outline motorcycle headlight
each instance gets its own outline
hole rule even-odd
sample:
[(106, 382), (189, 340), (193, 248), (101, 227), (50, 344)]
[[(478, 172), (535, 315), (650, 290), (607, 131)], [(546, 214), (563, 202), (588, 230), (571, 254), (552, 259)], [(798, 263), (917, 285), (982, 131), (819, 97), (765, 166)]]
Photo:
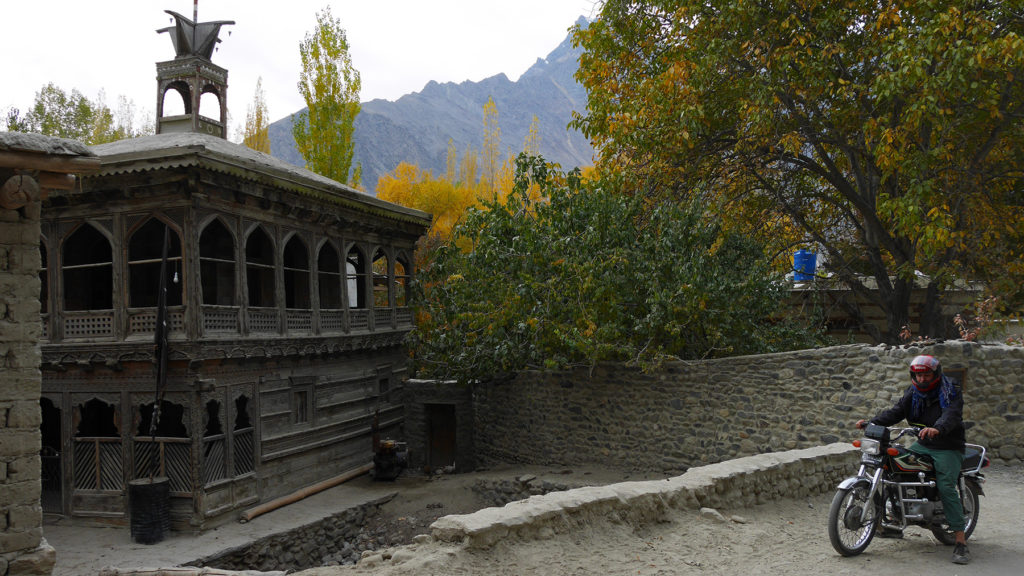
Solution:
[(876, 456), (880, 454), (880, 445), (879, 441), (865, 438), (861, 440), (861, 444), (860, 447), (862, 452), (867, 455)]

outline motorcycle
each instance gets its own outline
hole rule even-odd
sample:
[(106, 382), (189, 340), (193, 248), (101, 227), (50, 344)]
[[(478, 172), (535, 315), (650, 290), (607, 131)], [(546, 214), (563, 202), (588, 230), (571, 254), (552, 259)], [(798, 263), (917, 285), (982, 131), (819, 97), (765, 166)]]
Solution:
[[(946, 521), (936, 482), (936, 476), (930, 457), (910, 451), (898, 441), (905, 436), (917, 437), (921, 427), (893, 428), (872, 424), (865, 426), (864, 438), (853, 442), (861, 451), (860, 467), (856, 475), (843, 480), (839, 485), (830, 507), (828, 519), (828, 533), (832, 545), (842, 556), (854, 556), (864, 552), (876, 534), (884, 530), (888, 534), (900, 536), (908, 526), (915, 525), (930, 530), (941, 543), (952, 546), (956, 537)], [(965, 535), (969, 538), (977, 524), (979, 516), (979, 495), (983, 495), (982, 485), (985, 479), (981, 471), (990, 464), (983, 446), (967, 443), (962, 468), (957, 482), (966, 524)]]

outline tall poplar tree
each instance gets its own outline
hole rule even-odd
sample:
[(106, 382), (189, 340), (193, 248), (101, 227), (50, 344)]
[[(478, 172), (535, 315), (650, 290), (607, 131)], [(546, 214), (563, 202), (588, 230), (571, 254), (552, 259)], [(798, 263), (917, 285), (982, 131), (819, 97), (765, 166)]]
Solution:
[(317, 13), (317, 26), (313, 33), (307, 34), (300, 47), (302, 69), (298, 88), (308, 107), (293, 118), (293, 133), (298, 150), (305, 160), (307, 168), (322, 175), (344, 183), (352, 182), (349, 175), (354, 151), (354, 121), (360, 110), (359, 94), (361, 87), (360, 74), (352, 65), (346, 33), (339, 19), (333, 17), (329, 6)]
[(262, 87), (262, 78), (260, 77), (257, 82), (253, 101), (247, 112), (243, 142), (246, 146), (254, 150), (270, 154), (269, 123), (268, 112), (265, 100), (264, 91)]

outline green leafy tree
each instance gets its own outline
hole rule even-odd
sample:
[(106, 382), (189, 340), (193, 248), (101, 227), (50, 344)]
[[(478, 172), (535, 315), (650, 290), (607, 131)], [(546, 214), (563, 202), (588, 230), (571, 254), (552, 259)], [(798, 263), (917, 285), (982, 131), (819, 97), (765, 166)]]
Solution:
[(770, 351), (812, 342), (807, 335), (775, 320), (783, 285), (756, 244), (737, 235), (725, 234), (707, 219), (696, 206), (664, 201), (653, 206), (644, 198), (619, 194), (620, 182), (584, 187), (575, 171), (565, 175), (538, 157), (522, 155), (517, 160), (514, 192), (503, 202), (486, 201), (483, 210), (470, 209), (451, 240), (434, 251), (418, 273), (424, 296), (413, 339), (415, 359), (421, 374), (467, 381), (526, 368), (557, 368), (608, 360), (633, 362), (647, 366), (670, 358), (701, 358)]
[(74, 88), (68, 93), (51, 82), (37, 92), (33, 105), (23, 117), (17, 109), (10, 109), (6, 118), (7, 129), (12, 131), (40, 133), (46, 135), (77, 140), (89, 145), (96, 145), (141, 135), (145, 130), (134, 130), (132, 123), (134, 108), (130, 102), (121, 96), (119, 109), (116, 116), (105, 103), (103, 93), (93, 102)]
[(600, 149), (602, 170), (627, 174), (637, 193), (702, 198), (724, 222), (747, 219), (749, 229), (769, 232), (778, 253), (791, 253), (793, 238), (816, 247), (826, 256), (825, 270), (886, 312), (887, 331), (860, 320), (877, 341), (898, 342), (899, 329), (908, 323), (910, 295), (917, 281), (927, 285), (920, 332), (939, 337), (952, 327), (940, 312), (943, 292), (957, 280), (984, 280), (994, 288), (1019, 289), (1024, 273), (1021, 184), (1024, 168), (1024, 18), (1015, 3), (944, 0), (729, 1), (678, 0), (669, 2), (609, 0), (589, 28), (577, 31), (574, 40), (585, 48), (578, 77), (589, 91), (587, 114), (573, 121)]
[(350, 182), (350, 172), (354, 150), (354, 121), (360, 110), (359, 94), (361, 87), (360, 74), (352, 65), (346, 33), (339, 20), (333, 17), (328, 6), (317, 14), (317, 26), (313, 34), (307, 34), (300, 47), (302, 69), (298, 88), (308, 107), (293, 118), (293, 133), (298, 150), (305, 160), (307, 168), (322, 175), (344, 183)]
[(262, 85), (262, 78), (258, 78), (253, 101), (247, 112), (243, 138), (244, 145), (252, 149), (269, 154), (271, 153), (269, 134), (269, 117)]

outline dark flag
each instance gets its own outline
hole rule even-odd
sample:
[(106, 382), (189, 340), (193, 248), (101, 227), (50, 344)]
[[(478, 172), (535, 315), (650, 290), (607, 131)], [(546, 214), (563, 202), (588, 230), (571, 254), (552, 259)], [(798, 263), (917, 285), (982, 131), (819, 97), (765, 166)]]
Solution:
[[(157, 313), (154, 339), (155, 343), (154, 354), (154, 359), (156, 366), (156, 391), (151, 422), (150, 431), (154, 441), (159, 422), (161, 405), (163, 400), (167, 377), (168, 337), (169, 329), (167, 319), (167, 266), (169, 238), (169, 230), (165, 223), (160, 272), (158, 286)], [(154, 458), (151, 475), (155, 472), (156, 464), (156, 459)]]

